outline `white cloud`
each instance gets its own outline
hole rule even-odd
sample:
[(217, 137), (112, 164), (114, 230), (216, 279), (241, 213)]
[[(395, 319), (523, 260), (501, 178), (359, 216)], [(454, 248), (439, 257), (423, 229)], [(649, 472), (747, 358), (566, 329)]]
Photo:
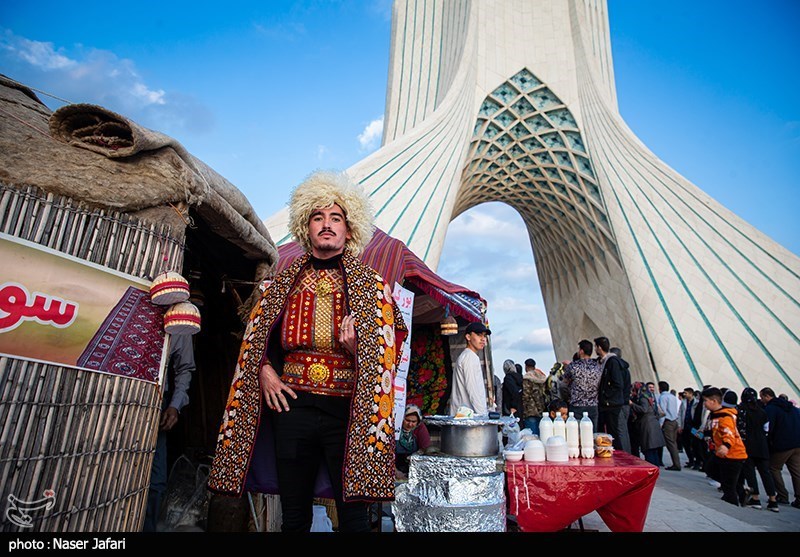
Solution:
[(449, 225), (448, 234), (469, 237), (485, 245), (491, 243), (497, 250), (506, 251), (510, 248), (518, 249), (522, 246), (530, 246), (527, 229), (518, 213), (513, 209), (504, 203), (493, 202), (480, 205), (459, 216)]
[(54, 70), (74, 67), (77, 63), (66, 56), (56, 51), (52, 43), (46, 42), (34, 41), (19, 37), (15, 37), (9, 30), (5, 32), (2, 44), (3, 48), (10, 51), (23, 60), (34, 66), (47, 70)]
[(329, 153), (329, 149), (324, 145), (318, 145), (316, 149), (316, 156), (317, 160), (322, 160)]
[(50, 96), (72, 103), (89, 103), (99, 105), (128, 117), (140, 124), (168, 134), (188, 131), (203, 132), (213, 124), (213, 115), (210, 110), (197, 102), (194, 97), (149, 86), (139, 73), (133, 60), (118, 57), (114, 52), (74, 45), (69, 48), (59, 47), (49, 42), (35, 41), (17, 35), (4, 28), (0, 34), (0, 66), (9, 77), (44, 92), (43, 101), (55, 109), (61, 105), (53, 106)]
[(538, 283), (538, 277), (535, 266), (532, 261), (526, 262), (517, 262), (516, 264), (507, 266), (502, 269), (504, 277), (510, 280), (521, 280), (527, 282), (533, 281)]
[(492, 298), (490, 300), (492, 312), (498, 312), (509, 311), (515, 313), (517, 316), (535, 312), (543, 312), (543, 306), (533, 302), (533, 296), (521, 297), (506, 295)]
[(549, 328), (539, 328), (531, 330), (519, 338), (510, 342), (509, 347), (514, 349), (526, 351), (536, 351), (548, 348), (552, 348), (552, 340)]
[(165, 92), (161, 90), (154, 91), (149, 89), (141, 83), (134, 83), (132, 90), (132, 94), (136, 97), (140, 98), (147, 104), (156, 104), (163, 105), (167, 103), (164, 98)]
[(371, 151), (378, 147), (380, 140), (382, 136), (384, 119), (382, 115), (380, 118), (371, 121), (358, 136), (361, 151)]

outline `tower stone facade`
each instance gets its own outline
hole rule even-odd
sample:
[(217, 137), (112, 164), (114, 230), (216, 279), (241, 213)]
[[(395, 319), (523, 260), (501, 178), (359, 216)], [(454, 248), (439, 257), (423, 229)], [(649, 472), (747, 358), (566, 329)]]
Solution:
[[(661, 161), (631, 131), (620, 116), (617, 103), (605, 0), (398, 0), (394, 3), (389, 76), (382, 147), (347, 170), (369, 191), (381, 229), (404, 242), (434, 270), (437, 266), (449, 222), (463, 212), (484, 202), (502, 201), (519, 212), (528, 230), (557, 359), (570, 359), (578, 339), (604, 335), (622, 349), (636, 380), (667, 379), (674, 388), (711, 384), (735, 389), (768, 387), (800, 397), (800, 373), (795, 355), (800, 346), (800, 259), (728, 210)], [(267, 220), (268, 228), (279, 244), (289, 240), (285, 210)]]

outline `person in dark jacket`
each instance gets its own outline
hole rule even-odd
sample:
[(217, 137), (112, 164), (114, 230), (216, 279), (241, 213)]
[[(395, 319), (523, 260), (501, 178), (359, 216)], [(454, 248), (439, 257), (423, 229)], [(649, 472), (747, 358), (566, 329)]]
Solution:
[(773, 477), (779, 503), (789, 503), (788, 492), (784, 484), (781, 471), (785, 464), (788, 468), (792, 482), (794, 494), (794, 500), (790, 505), (796, 508), (800, 508), (800, 410), (789, 401), (776, 397), (774, 391), (768, 387), (760, 389), (760, 397), (769, 421), (769, 428), (768, 439), (770, 458), (770, 471)]
[(505, 375), (503, 380), (502, 415), (510, 415), (513, 413), (516, 418), (522, 419), (522, 398), (523, 378), (521, 373), (517, 369), (515, 363), (509, 359), (504, 361), (503, 366), (503, 370)]
[(598, 396), (598, 429), (612, 435), (614, 448), (630, 453), (631, 447), (628, 431), (629, 401), (629, 395), (631, 391), (631, 384), (629, 364), (618, 355), (611, 351), (609, 339), (605, 337), (598, 337), (593, 340), (602, 371)]
[(695, 421), (700, 424), (698, 427), (698, 442), (696, 446), (697, 454), (700, 454), (700, 466), (694, 469), (706, 472), (707, 476), (711, 477), (715, 474), (709, 473), (709, 468), (713, 460), (709, 447), (707, 438), (711, 436), (708, 421), (708, 413), (702, 400), (702, 392), (710, 387), (710, 385), (703, 385), (702, 389), (695, 394), (700, 401), (695, 410)]
[(740, 476), (740, 483), (746, 482), (751, 491), (750, 498), (743, 503), (747, 506), (758, 509), (762, 508), (756, 474), (757, 469), (768, 498), (767, 508), (774, 512), (779, 512), (774, 481), (769, 470), (769, 453), (767, 433), (765, 427), (768, 423), (768, 418), (766, 413), (759, 403), (757, 392), (753, 389), (748, 387), (741, 392), (741, 401), (737, 408), (737, 420), (744, 425), (743, 437), (748, 456)]
[[(639, 429), (637, 413), (630, 408), (628, 420), (628, 428), (629, 438), (631, 445), (631, 453), (633, 456), (640, 457), (643, 455), (640, 442), (638, 429)], [(635, 401), (637, 397), (636, 386), (641, 382), (634, 382), (632, 388), (630, 396), (630, 401)]]
[(686, 387), (683, 391), (684, 396), (679, 409), (679, 421), (680, 425), (679, 432), (685, 454), (688, 459), (684, 466), (697, 470), (701, 469), (702, 455), (697, 449), (698, 445), (697, 443), (698, 439), (692, 430), (698, 431), (701, 427), (700, 416), (700, 412), (698, 412), (698, 406), (702, 406), (702, 403), (692, 387)]
[(658, 422), (656, 401), (652, 394), (642, 382), (634, 382), (634, 394), (630, 401), (632, 414), (636, 414), (637, 437), (645, 460), (656, 466), (660, 466), (660, 455), (666, 443), (661, 427)]

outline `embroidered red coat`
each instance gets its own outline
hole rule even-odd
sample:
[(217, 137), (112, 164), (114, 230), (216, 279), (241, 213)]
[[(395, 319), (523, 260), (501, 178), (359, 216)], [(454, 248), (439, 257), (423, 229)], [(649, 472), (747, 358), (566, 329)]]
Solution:
[[(401, 354), (400, 346), (409, 332), (392, 297), (392, 289), (376, 271), (346, 252), (341, 259), (347, 299), (351, 313), (356, 316), (355, 388), (350, 412), (343, 470), (343, 489), (345, 501), (363, 500), (370, 501), (390, 500), (394, 498), (394, 379)], [(258, 372), (270, 334), (280, 334), (274, 328), (285, 309), (287, 299), (302, 269), (310, 261), (308, 253), (298, 258), (268, 285), (249, 317), (220, 429), (208, 484), (209, 489), (219, 493), (240, 496), (243, 491), (261, 421), (264, 400), (260, 390)]]

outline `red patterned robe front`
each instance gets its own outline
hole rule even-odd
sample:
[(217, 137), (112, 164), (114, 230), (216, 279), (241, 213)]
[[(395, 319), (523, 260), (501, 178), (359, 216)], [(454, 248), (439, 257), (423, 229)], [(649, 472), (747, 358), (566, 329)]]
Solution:
[[(343, 470), (343, 496), (345, 501), (380, 501), (394, 499), (394, 379), (401, 354), (400, 346), (407, 335), (407, 328), (392, 297), (392, 289), (376, 271), (346, 252), (341, 261), (349, 310), (356, 318), (355, 386), (351, 406)], [(296, 260), (267, 286), (250, 315), (222, 421), (208, 483), (209, 490), (239, 497), (243, 491), (261, 420), (264, 401), (259, 384), (259, 371), (270, 334), (281, 334), (276, 326), (285, 310), (288, 297), (300, 274), (311, 258), (306, 254)]]

